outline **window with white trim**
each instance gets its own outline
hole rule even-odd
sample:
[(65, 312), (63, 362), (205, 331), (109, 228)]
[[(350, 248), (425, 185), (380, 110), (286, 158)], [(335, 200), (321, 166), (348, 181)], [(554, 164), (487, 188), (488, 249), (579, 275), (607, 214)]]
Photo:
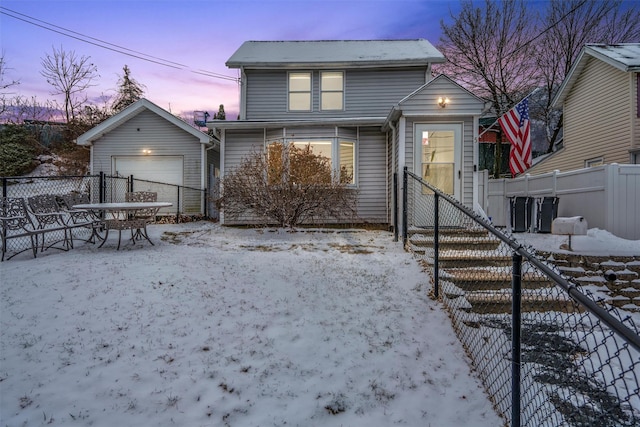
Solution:
[(322, 111), (333, 110), (344, 110), (344, 73), (340, 71), (328, 71), (320, 73), (320, 107)]
[[(301, 149), (309, 148), (312, 153), (327, 159), (330, 166), (332, 178), (348, 185), (355, 185), (356, 181), (356, 145), (355, 141), (343, 138), (331, 137), (332, 138), (310, 139), (286, 139), (284, 142), (287, 146), (292, 146)], [(284, 155), (279, 147), (283, 142), (283, 140), (277, 140), (269, 143), (267, 148), (270, 155)]]
[(289, 111), (311, 111), (311, 99), (312, 77), (310, 72), (291, 72), (288, 76), (288, 105)]
[(599, 157), (591, 159), (585, 161), (585, 168), (600, 166), (604, 164), (604, 160), (603, 157)]

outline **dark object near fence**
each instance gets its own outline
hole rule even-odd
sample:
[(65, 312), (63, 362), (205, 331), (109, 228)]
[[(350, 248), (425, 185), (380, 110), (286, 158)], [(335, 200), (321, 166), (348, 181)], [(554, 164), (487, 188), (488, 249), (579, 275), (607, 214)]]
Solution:
[(542, 199), (538, 199), (537, 208), (537, 232), (542, 233), (550, 233), (552, 230), (552, 226), (553, 220), (557, 218), (559, 197), (543, 197)]
[(510, 200), (511, 224), (512, 232), (526, 232), (531, 228), (534, 199), (531, 197), (512, 197)]

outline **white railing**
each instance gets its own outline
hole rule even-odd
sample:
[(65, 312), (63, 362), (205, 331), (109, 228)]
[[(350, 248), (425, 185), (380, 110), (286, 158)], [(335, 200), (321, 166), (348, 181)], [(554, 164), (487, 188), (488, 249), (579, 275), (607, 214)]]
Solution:
[(556, 171), (539, 175), (527, 175), (513, 179), (490, 179), (484, 191), (484, 197), (479, 202), (481, 206), (486, 207), (486, 212), (496, 226), (507, 226), (510, 220), (509, 211), (509, 198), (517, 196), (543, 197), (552, 196), (559, 197), (558, 216), (562, 217), (581, 216), (585, 218), (589, 228), (597, 228), (606, 230), (619, 237), (632, 240), (640, 240), (640, 165), (607, 164), (602, 166), (565, 172)]

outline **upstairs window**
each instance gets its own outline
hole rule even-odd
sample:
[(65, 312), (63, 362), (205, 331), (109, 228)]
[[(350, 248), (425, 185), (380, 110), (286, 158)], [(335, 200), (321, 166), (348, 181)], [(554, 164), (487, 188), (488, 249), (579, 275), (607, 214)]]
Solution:
[(294, 73), (289, 73), (288, 80), (288, 97), (289, 111), (311, 111), (311, 72), (296, 72)]
[(320, 88), (321, 110), (325, 111), (328, 110), (344, 110), (344, 76), (343, 72), (320, 72)]

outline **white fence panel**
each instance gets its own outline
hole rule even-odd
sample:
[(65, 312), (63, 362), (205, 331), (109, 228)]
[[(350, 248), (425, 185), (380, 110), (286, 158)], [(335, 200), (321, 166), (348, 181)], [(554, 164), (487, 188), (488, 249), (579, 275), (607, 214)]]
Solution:
[(488, 187), (486, 192), (487, 198), (487, 208), (486, 212), (494, 225), (499, 226), (506, 226), (508, 221), (507, 211), (508, 207), (508, 202), (505, 198), (506, 191), (505, 184), (506, 179), (491, 179), (488, 183)]
[(564, 172), (554, 172), (532, 176), (526, 175), (521, 178), (489, 180), (486, 195), (487, 214), (496, 226), (507, 226), (510, 220), (509, 209), (509, 198), (519, 196), (541, 197), (548, 196), (555, 196), (559, 197), (558, 216), (583, 216), (587, 221), (589, 228), (597, 228), (604, 229), (620, 237), (633, 240), (640, 240), (640, 175), (640, 165), (624, 165), (610, 164), (597, 167)]
[[(608, 207), (615, 206), (617, 209), (610, 209), (606, 229), (612, 233), (619, 236), (634, 240), (640, 239), (640, 165), (620, 165), (615, 169), (609, 171), (608, 178), (612, 183), (612, 190), (609, 197), (605, 202)], [(640, 256), (640, 246), (638, 252)]]

